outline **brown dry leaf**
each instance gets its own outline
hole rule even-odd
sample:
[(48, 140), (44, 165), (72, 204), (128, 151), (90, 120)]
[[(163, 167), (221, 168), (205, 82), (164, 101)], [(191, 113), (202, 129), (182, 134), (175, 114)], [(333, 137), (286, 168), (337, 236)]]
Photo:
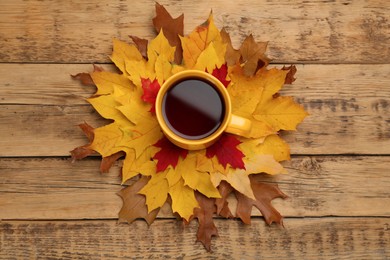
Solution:
[(100, 169), (101, 173), (108, 173), (113, 164), (119, 159), (124, 156), (125, 156), (125, 153), (122, 151), (116, 153), (106, 157), (103, 157), (100, 165)]
[(136, 46), (143, 57), (143, 58), (147, 59), (147, 52), (148, 40), (140, 38), (139, 37), (130, 35), (129, 37), (130, 37)]
[(251, 224), (251, 217), (252, 207), (254, 206), (259, 209), (265, 219), (266, 223), (270, 225), (270, 224), (274, 222), (278, 224), (282, 224), (282, 217), (280, 213), (271, 205), (271, 201), (276, 198), (282, 198), (284, 199), (288, 197), (280, 190), (276, 184), (263, 183), (257, 180), (256, 176), (250, 176), (250, 179), (253, 192), (257, 200), (253, 200), (245, 196), (238, 192), (235, 192), (238, 201), (236, 215), (246, 224)]
[(228, 206), (227, 198), (230, 193), (234, 190), (232, 186), (227, 182), (226, 181), (222, 181), (219, 185), (218, 188), (221, 198), (217, 198), (215, 202), (217, 209), (216, 213), (221, 216), (226, 218), (230, 218), (234, 217), (230, 210)]
[(283, 66), (282, 70), (287, 70), (289, 71), (286, 76), (285, 80), (285, 84), (291, 84), (297, 79), (294, 77), (296, 72), (297, 72), (296, 66), (294, 65), (289, 65), (291, 66), (286, 67), (288, 66)]
[(252, 34), (245, 39), (240, 48), (241, 57), (242, 61), (240, 62), (244, 63), (244, 74), (249, 77), (254, 75), (260, 68), (265, 67), (269, 64), (270, 60), (265, 54), (268, 42), (256, 42)]
[(229, 33), (228, 34), (224, 27), (220, 33), (223, 43), (227, 44), (225, 58), (226, 61), (228, 66), (232, 66), (237, 64), (239, 62), (241, 55), (239, 50), (234, 49), (234, 48), (232, 45), (231, 39)]
[(149, 179), (148, 177), (143, 177), (133, 184), (125, 188), (118, 192), (118, 195), (122, 198), (123, 202), (122, 208), (119, 213), (119, 222), (124, 222), (131, 223), (136, 219), (143, 218), (150, 225), (152, 224), (156, 217), (160, 209), (156, 209), (148, 213), (148, 209), (146, 204), (146, 200), (145, 196), (138, 193), (144, 186), (148, 183)]
[(74, 149), (70, 152), (72, 157), (73, 161), (82, 159), (94, 153), (95, 153), (95, 151), (89, 148), (89, 147), (92, 142), (94, 138), (94, 134), (93, 130), (94, 130), (92, 126), (91, 126), (85, 122), (81, 124), (79, 124), (79, 126), (82, 130), (88, 139), (90, 143), (76, 148)]
[(176, 64), (181, 64), (182, 60), (182, 56), (183, 50), (181, 45), (181, 41), (179, 36), (184, 36), (184, 14), (183, 14), (176, 18), (172, 17), (165, 8), (165, 7), (156, 2), (156, 16), (153, 20), (153, 25), (158, 33), (162, 29), (165, 36), (168, 40), (171, 46), (176, 47), (175, 56), (175, 60), (174, 58)]
[(199, 224), (197, 234), (197, 240), (203, 244), (207, 251), (211, 251), (211, 240), (213, 236), (218, 236), (218, 232), (213, 220), (213, 216), (216, 211), (215, 199), (208, 198), (197, 191), (195, 194), (200, 207), (194, 209), (194, 213), (193, 218), (197, 218)]
[[(91, 73), (79, 73), (75, 75), (71, 75), (72, 78), (76, 80), (79, 80), (83, 85), (88, 86), (95, 86), (95, 84), (91, 76)], [(102, 72), (103, 70), (103, 68), (99, 66), (95, 65), (93, 65), (94, 69), (93, 73), (94, 72)]]

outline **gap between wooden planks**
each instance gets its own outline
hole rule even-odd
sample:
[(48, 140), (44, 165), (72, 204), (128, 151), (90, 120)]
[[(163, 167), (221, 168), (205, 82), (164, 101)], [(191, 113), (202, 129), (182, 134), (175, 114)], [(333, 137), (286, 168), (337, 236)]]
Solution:
[(164, 259), (168, 258), (203, 259), (334, 259), (386, 259), (390, 257), (390, 250), (388, 246), (390, 242), (390, 218), (341, 218), (330, 217), (324, 218), (285, 219), (285, 229), (277, 226), (267, 227), (261, 219), (252, 219), (252, 224), (247, 226), (237, 221), (214, 220), (219, 232), (219, 237), (212, 239), (212, 253), (206, 252), (200, 243), (195, 243), (196, 231), (196, 225), (193, 221), (189, 226), (183, 228), (182, 224), (174, 220), (157, 220), (149, 228), (144, 221), (136, 221), (130, 225), (119, 225), (114, 221), (8, 221), (0, 222), (0, 243), (1, 247), (0, 258), (7, 258), (11, 256), (18, 258), (34, 258), (38, 256), (44, 258), (72, 259), (76, 258), (89, 259), (99, 259), (103, 258), (116, 259), (130, 258), (135, 259)]
[[(209, 1), (201, 0), (197, 1), (195, 9), (192, 1), (183, 1), (159, 0), (160, 4), (164, 5), (174, 17), (185, 14), (185, 33), (191, 32), (195, 27), (205, 21), (212, 9), (216, 24), (221, 30), (224, 26), (232, 37), (234, 46), (238, 47), (246, 35), (253, 34), (256, 40), (269, 42), (269, 56), (277, 62), (360, 63), (387, 63), (390, 59), (390, 28), (388, 24), (390, 17), (390, 6), (387, 0), (367, 1), (296, 1), (277, 1), (237, 0), (233, 2), (222, 0)], [(21, 0), (2, 0), (0, 6), (1, 13), (0, 18), (0, 50), (0, 62), (50, 62), (71, 63), (78, 62), (109, 62), (108, 56), (112, 47), (111, 38), (128, 39), (128, 34), (148, 39), (155, 36), (151, 20), (155, 14), (155, 1), (117, 1), (103, 2), (95, 0), (84, 2), (63, 1), (59, 0), (49, 1), (25, 2)]]
[[(47, 219), (116, 219), (122, 203), (120, 197), (115, 194), (121, 189), (120, 168), (118, 164), (107, 174), (99, 174), (99, 161), (94, 159), (86, 159), (72, 164), (70, 159), (48, 158), (0, 158), (0, 165), (0, 219), (34, 219), (38, 220)], [(390, 181), (388, 177), (388, 166), (390, 162), (390, 156), (314, 156), (310, 157), (299, 156), (284, 164), (290, 174), (273, 176), (265, 175), (259, 175), (259, 180), (275, 183), (291, 198), (285, 200), (277, 199), (272, 204), (286, 217), (354, 216), (383, 216), (390, 217), (389, 199)], [(169, 207), (164, 207), (158, 217), (172, 217)], [(237, 202), (232, 197), (230, 204), (233, 212)], [(259, 215), (258, 210), (253, 210), (253, 215)]]
[[(298, 65), (297, 81), (283, 89), (282, 95), (291, 95), (311, 113), (298, 128), (297, 132), (286, 133), (282, 135), (291, 146), (293, 154), (390, 154), (390, 87), (390, 65)], [(8, 124), (0, 124), (1, 147), (0, 156), (67, 156), (72, 149), (83, 144), (87, 141), (82, 132), (76, 125), (85, 121), (95, 127), (101, 126), (105, 123), (84, 99), (94, 92), (94, 87), (86, 87), (71, 79), (69, 75), (91, 70), (93, 65), (55, 64), (0, 64), (0, 84), (4, 87), (0, 88), (0, 117)], [(113, 65), (105, 67), (113, 70)]]

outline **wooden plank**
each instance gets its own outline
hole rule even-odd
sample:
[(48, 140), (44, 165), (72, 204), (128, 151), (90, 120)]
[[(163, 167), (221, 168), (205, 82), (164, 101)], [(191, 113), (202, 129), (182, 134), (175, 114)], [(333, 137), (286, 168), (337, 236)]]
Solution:
[[(107, 174), (99, 174), (99, 161), (95, 159), (85, 159), (73, 164), (67, 159), (46, 158), (42, 159), (32, 158), (1, 158), (0, 163), (0, 219), (116, 219), (121, 205), (121, 199), (115, 194), (121, 189), (120, 182), (120, 162)], [(363, 157), (359, 156), (346, 157), (328, 156), (317, 156), (313, 157), (294, 157), (291, 162), (284, 163), (290, 174), (273, 176), (261, 176), (262, 180), (266, 182), (278, 183), (280, 187), (290, 198), (285, 200), (276, 200), (272, 203), (283, 215), (288, 217), (329, 216), (390, 216), (389, 199), (390, 181), (388, 174), (388, 169), (390, 162), (390, 157), (376, 156)], [(159, 217), (172, 217), (169, 207), (164, 207)], [(236, 205), (235, 199), (231, 198), (230, 204), (233, 212)], [(260, 215), (258, 211), (254, 210), (253, 215)]]
[[(390, 88), (385, 86), (390, 86), (390, 65), (299, 65), (298, 69), (297, 80), (293, 85), (285, 87), (281, 94), (294, 96), (311, 114), (299, 127), (299, 131), (283, 135), (291, 145), (292, 153), (303, 154), (347, 154), (351, 153), (372, 154), (390, 154)], [(0, 152), (0, 156), (66, 156), (74, 147), (84, 144), (86, 139), (75, 125), (86, 121), (96, 127), (105, 123), (83, 100), (94, 92), (94, 87), (81, 86), (78, 82), (71, 80), (69, 75), (93, 69), (91, 65), (33, 64), (0, 64), (0, 116), (2, 120), (0, 127), (0, 143), (3, 148)], [(29, 149), (24, 148), (28, 142)], [(114, 69), (111, 65), (106, 69)], [(48, 142), (51, 146), (43, 145)]]
[[(192, 1), (173, 2), (169, 0), (160, 0), (175, 17), (185, 12), (185, 33), (189, 33), (195, 26), (204, 22), (212, 9), (218, 28), (226, 27), (232, 36), (234, 45), (238, 47), (246, 35), (253, 33), (257, 40), (269, 41), (269, 55), (277, 62), (359, 63), (388, 63), (390, 59), (390, 5), (387, 0), (367, 1), (295, 1), (293, 5), (288, 1), (240, 0), (228, 3), (224, 0), (208, 1), (197, 1), (195, 9)], [(111, 49), (111, 37), (127, 39), (128, 34), (150, 39), (154, 36), (151, 20), (155, 14), (153, 1), (100, 1), (96, 0), (82, 1), (63, 1), (59, 0), (26, 2), (22, 0), (3, 0), (0, 4), (0, 62), (59, 62), (63, 63), (76, 62), (107, 62)]]
[(99, 259), (103, 258), (116, 259), (166, 259), (170, 258), (201, 259), (374, 259), (390, 259), (390, 218), (334, 218), (285, 219), (285, 229), (276, 226), (266, 227), (261, 219), (253, 219), (251, 226), (245, 226), (238, 222), (227, 220), (215, 220), (219, 233), (219, 237), (213, 239), (211, 253), (205, 251), (201, 244), (195, 242), (197, 224), (193, 223), (184, 228), (175, 220), (157, 220), (149, 228), (145, 222), (137, 221), (130, 225), (119, 225), (114, 221), (15, 221), (5, 221), (0, 223), (0, 244), (3, 248), (0, 252), (0, 258), (9, 259), (28, 259), (37, 257), (55, 259)]

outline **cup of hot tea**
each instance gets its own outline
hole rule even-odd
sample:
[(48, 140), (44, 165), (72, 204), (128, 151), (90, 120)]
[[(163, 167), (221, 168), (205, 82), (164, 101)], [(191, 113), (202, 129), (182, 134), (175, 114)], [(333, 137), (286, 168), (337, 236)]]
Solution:
[(248, 136), (251, 130), (251, 120), (237, 116), (232, 114), (231, 100), (228, 92), (224, 85), (216, 78), (210, 74), (202, 71), (194, 70), (186, 70), (173, 75), (164, 82), (159, 91), (156, 100), (156, 116), (163, 132), (170, 141), (179, 147), (190, 150), (204, 149), (216, 142), (221, 135), (225, 132), (243, 136)]

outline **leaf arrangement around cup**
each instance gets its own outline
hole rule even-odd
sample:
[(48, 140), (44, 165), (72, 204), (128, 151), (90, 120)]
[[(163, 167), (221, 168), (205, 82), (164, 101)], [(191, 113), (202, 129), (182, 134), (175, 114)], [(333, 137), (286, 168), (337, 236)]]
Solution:
[[(119, 73), (106, 71), (96, 65), (92, 73), (80, 73), (72, 77), (80, 80), (83, 84), (96, 86), (97, 91), (88, 101), (103, 118), (113, 120), (110, 124), (95, 128), (85, 123), (79, 125), (89, 139), (88, 144), (74, 149), (71, 153), (74, 159), (81, 159), (97, 152), (102, 156), (101, 171), (106, 173), (113, 163), (123, 157), (122, 182), (126, 186), (119, 193), (123, 200), (123, 205), (119, 213), (119, 221), (130, 222), (142, 217), (149, 225), (154, 221), (161, 207), (168, 202), (173, 212), (177, 214), (187, 223), (197, 217), (198, 224), (197, 240), (203, 243), (206, 249), (210, 250), (212, 236), (217, 235), (217, 229), (213, 221), (213, 216), (218, 215), (228, 218), (235, 217), (240, 218), (245, 224), (249, 224), (253, 205), (258, 208), (268, 224), (275, 223), (282, 224), (282, 216), (270, 203), (275, 198), (287, 197), (276, 185), (261, 182), (261, 173), (272, 174), (286, 173), (280, 162), (290, 159), (289, 146), (277, 133), (281, 130), (294, 130), (307, 114), (301, 106), (295, 103), (291, 97), (280, 96), (278, 93), (284, 84), (292, 84), (296, 70), (294, 66), (268, 69), (269, 60), (265, 55), (266, 43), (256, 42), (251, 34), (247, 37), (238, 50), (233, 48), (229, 34), (224, 30), (218, 30), (214, 23), (212, 13), (204, 23), (198, 26), (188, 35), (184, 36), (183, 29), (183, 14), (174, 20), (165, 8), (157, 3), (155, 16), (153, 23), (158, 35), (150, 41), (131, 36), (133, 43), (127, 43), (117, 39), (113, 39), (113, 51), (111, 59), (118, 69)], [(176, 73), (190, 69), (206, 71), (221, 81), (228, 90), (232, 103), (232, 113), (252, 120), (253, 129), (248, 137), (240, 137), (224, 133), (219, 140), (207, 149), (190, 151), (177, 147), (165, 138), (157, 121), (154, 111), (154, 103), (159, 89), (163, 82)], [(235, 212), (230, 208), (227, 199), (233, 193), (237, 201)]]

